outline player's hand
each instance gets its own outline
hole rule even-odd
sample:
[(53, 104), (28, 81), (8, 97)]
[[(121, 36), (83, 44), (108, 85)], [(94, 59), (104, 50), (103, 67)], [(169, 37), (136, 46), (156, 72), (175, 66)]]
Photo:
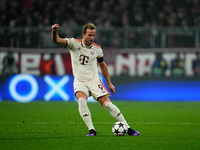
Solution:
[(115, 91), (115, 87), (111, 84), (109, 84), (108, 87), (112, 94), (114, 95)]
[(52, 25), (52, 31), (58, 31), (59, 27), (59, 24), (56, 24)]

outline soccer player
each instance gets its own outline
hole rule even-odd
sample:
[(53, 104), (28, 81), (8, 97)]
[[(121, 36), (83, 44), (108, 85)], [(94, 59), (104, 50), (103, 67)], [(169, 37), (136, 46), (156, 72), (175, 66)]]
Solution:
[(107, 110), (108, 110), (112, 117), (118, 121), (126, 123), (128, 126), (128, 135), (133, 136), (139, 136), (139, 132), (130, 128), (120, 110), (110, 101), (108, 92), (101, 81), (98, 74), (97, 61), (101, 69), (103, 75), (107, 83), (108, 87), (112, 94), (116, 93), (115, 92), (115, 87), (112, 85), (106, 63), (104, 61), (103, 56), (103, 52), (100, 46), (94, 43), (95, 38), (96, 34), (96, 28), (94, 24), (88, 23), (83, 26), (82, 33), (82, 39), (68, 38), (60, 38), (58, 34), (59, 25), (57, 24), (52, 25), (52, 40), (56, 43), (68, 48), (71, 56), (72, 65), (72, 69), (74, 77), (74, 89), (75, 95), (78, 101), (79, 108), (79, 112), (82, 118), (89, 130), (89, 134), (87, 136), (96, 136), (96, 131), (93, 125), (91, 117), (91, 113), (87, 105), (87, 97), (92, 96), (96, 100)]

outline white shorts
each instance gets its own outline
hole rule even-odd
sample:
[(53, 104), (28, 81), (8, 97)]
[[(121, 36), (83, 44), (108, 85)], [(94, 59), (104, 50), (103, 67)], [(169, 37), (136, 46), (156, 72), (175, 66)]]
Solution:
[(97, 99), (98, 98), (105, 95), (109, 95), (109, 93), (102, 82), (100, 78), (100, 77), (97, 78), (90, 81), (85, 81), (81, 82), (76, 80), (74, 80), (74, 92), (76, 93), (77, 91), (81, 91), (85, 93), (89, 98), (89, 96), (93, 96), (93, 97), (96, 101)]

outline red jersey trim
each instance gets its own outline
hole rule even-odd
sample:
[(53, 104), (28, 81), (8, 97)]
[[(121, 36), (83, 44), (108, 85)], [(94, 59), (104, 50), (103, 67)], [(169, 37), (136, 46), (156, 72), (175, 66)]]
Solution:
[(82, 42), (82, 39), (74, 39), (77, 40), (78, 42)]
[(100, 78), (99, 76), (99, 78), (100, 82), (105, 90), (107, 90), (105, 91), (109, 94), (108, 90), (106, 88)]
[(66, 43), (65, 47), (69, 46), (68, 45), (68, 41), (66, 39)]
[(100, 48), (100, 46), (93, 42), (93, 45), (99, 48)]
[(82, 39), (74, 39), (77, 40), (79, 43), (80, 41), (83, 48), (83, 46)]
[[(93, 45), (99, 48), (100, 48), (100, 46), (93, 42), (93, 44), (88, 48), (90, 49)], [(74, 39), (77, 40), (79, 43), (80, 41), (82, 46), (83, 46), (82, 39)]]

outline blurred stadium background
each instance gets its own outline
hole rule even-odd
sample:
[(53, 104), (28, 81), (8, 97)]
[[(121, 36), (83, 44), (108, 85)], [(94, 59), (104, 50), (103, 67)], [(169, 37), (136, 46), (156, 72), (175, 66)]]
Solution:
[(199, 101), (200, 99), (200, 40), (200, 2), (197, 0), (135, 0), (108, 0), (62, 0), (58, 1), (50, 0), (0, 0), (0, 101), (8, 100), (22, 102), (29, 102), (39, 100), (51, 101), (55, 100), (62, 101), (74, 101), (72, 82), (73, 81), (70, 58), (68, 51), (66, 48), (54, 44), (51, 39), (51, 26), (55, 23), (60, 24), (60, 28), (59, 33), (61, 37), (68, 37), (81, 38), (81, 30), (83, 25), (88, 22), (93, 22), (97, 27), (96, 43), (100, 45), (104, 51), (104, 57), (109, 69), (112, 81), (116, 88), (116, 94), (110, 98), (114, 100), (145, 101)]

